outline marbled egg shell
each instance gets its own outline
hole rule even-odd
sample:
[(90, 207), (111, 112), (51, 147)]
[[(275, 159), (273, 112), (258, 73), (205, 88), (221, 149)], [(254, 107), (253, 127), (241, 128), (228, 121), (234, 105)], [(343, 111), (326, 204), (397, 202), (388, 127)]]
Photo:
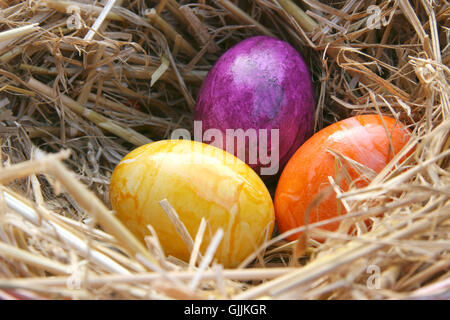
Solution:
[[(285, 167), (278, 182), (274, 201), (278, 231), (284, 232), (304, 225), (308, 222), (313, 223), (335, 218), (346, 213), (345, 207), (337, 198), (330, 181), (331, 176), (341, 191), (348, 191), (351, 179), (353, 187), (363, 187), (367, 185), (369, 176), (360, 173), (365, 170), (355, 170), (350, 159), (370, 169), (374, 173), (380, 173), (391, 160), (406, 144), (410, 138), (410, 132), (405, 125), (388, 116), (368, 115), (361, 115), (342, 120), (332, 124), (316, 133), (301, 146), (291, 158)], [(340, 224), (340, 220), (325, 225), (323, 229), (330, 231), (336, 231)], [(297, 239), (299, 234), (291, 235), (288, 239), (293, 241)]]
[[(206, 141), (233, 153), (233, 148), (227, 149), (226, 134), (226, 129), (253, 129), (257, 130), (266, 129), (268, 136), (266, 141), (268, 151), (279, 152), (279, 164), (281, 168), (298, 148), (313, 132), (315, 102), (312, 83), (309, 71), (306, 64), (300, 54), (288, 42), (265, 36), (256, 36), (242, 41), (231, 48), (220, 57), (206, 77), (199, 93), (194, 115), (194, 119), (202, 122), (203, 133), (209, 129), (219, 129), (223, 134), (223, 139), (218, 145), (213, 141)], [(249, 161), (249, 142), (246, 146), (246, 157), (245, 161), (259, 174), (264, 162), (258, 157), (254, 164)], [(279, 147), (277, 151), (271, 140), (271, 129), (279, 129)], [(234, 154), (238, 156), (237, 148), (234, 148)]]
[(167, 199), (174, 208), (194, 240), (203, 217), (207, 224), (201, 248), (203, 254), (212, 237), (219, 228), (223, 228), (224, 236), (215, 256), (219, 262), (228, 267), (233, 267), (239, 264), (271, 235), (274, 225), (274, 210), (271, 197), (266, 187), (258, 175), (242, 161), (221, 149), (195, 141), (181, 140), (163, 140), (139, 147), (128, 154), (116, 167), (111, 178), (110, 189), (110, 198), (112, 207), (121, 221), (142, 241), (149, 233), (147, 225), (152, 225), (166, 254), (188, 261), (190, 255), (187, 247), (159, 203), (162, 199)]

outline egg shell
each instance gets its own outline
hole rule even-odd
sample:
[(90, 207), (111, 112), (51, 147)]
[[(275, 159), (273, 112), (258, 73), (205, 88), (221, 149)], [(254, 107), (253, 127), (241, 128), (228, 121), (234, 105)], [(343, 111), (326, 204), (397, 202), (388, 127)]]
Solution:
[[(393, 157), (392, 148), (395, 155), (399, 152), (410, 138), (410, 132), (403, 124), (397, 123), (395, 119), (385, 116), (381, 119), (378, 115), (361, 115), (337, 122), (319, 131), (304, 143), (291, 158), (284, 169), (279, 180), (275, 194), (274, 202), (278, 229), (282, 232), (305, 225), (305, 214), (311, 202), (317, 197), (319, 192), (331, 187), (328, 179), (329, 175), (337, 182), (338, 173), (345, 172), (328, 149), (335, 151), (344, 156), (354, 160), (378, 173), (382, 170)], [(309, 215), (309, 223), (330, 219), (346, 212), (343, 206), (339, 204), (335, 194), (332, 190), (320, 203), (312, 208)], [(344, 162), (345, 168), (357, 187), (368, 185), (353, 168)], [(324, 225), (323, 229), (334, 231), (339, 227), (339, 221)], [(343, 191), (348, 190), (348, 184), (345, 178), (341, 178), (339, 185)], [(287, 238), (294, 241), (300, 235), (298, 233)], [(389, 139), (392, 143), (391, 147)]]
[[(267, 129), (267, 149), (272, 150), (271, 137), (271, 129), (279, 129), (279, 161), (278, 166), (282, 168), (295, 151), (312, 133), (314, 122), (314, 114), (315, 102), (311, 77), (307, 66), (300, 54), (287, 42), (267, 36), (255, 36), (242, 41), (225, 52), (218, 60), (208, 74), (203, 83), (199, 93), (193, 119), (202, 121), (203, 132), (209, 129), (219, 129), (223, 134), (223, 140), (221, 144), (224, 149), (233, 153), (231, 149), (227, 149), (227, 144), (225, 136), (226, 129), (241, 129), (245, 131), (249, 129)], [(245, 151), (246, 156), (244, 160), (260, 175), (260, 166), (264, 166), (259, 156), (255, 164), (249, 162), (249, 142)], [(240, 156), (235, 147), (234, 155)], [(215, 141), (202, 141), (208, 143)], [(260, 142), (258, 136), (258, 147)]]
[(242, 161), (220, 149), (200, 142), (184, 140), (164, 140), (142, 146), (134, 150), (124, 157), (114, 170), (110, 185), (110, 199), (112, 207), (116, 212), (119, 219), (142, 241), (149, 232), (147, 227), (148, 223), (154, 228), (165, 253), (176, 257), (185, 261), (189, 261), (190, 254), (185, 244), (158, 202), (166, 198), (176, 211), (176, 212), (194, 240), (203, 217), (207, 221), (207, 226), (201, 248), (203, 254), (218, 228), (223, 228), (224, 236), (214, 258), (228, 268), (236, 266), (272, 235), (275, 220), (272, 198), (259, 176)]

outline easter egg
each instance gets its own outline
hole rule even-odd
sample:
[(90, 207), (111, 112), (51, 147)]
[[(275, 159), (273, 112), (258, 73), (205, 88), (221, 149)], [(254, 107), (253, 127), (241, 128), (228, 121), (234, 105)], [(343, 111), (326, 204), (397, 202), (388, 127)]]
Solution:
[[(282, 232), (304, 225), (306, 221), (312, 223), (336, 217), (345, 213), (345, 209), (337, 199), (334, 191), (330, 190), (331, 186), (328, 176), (332, 177), (342, 190), (349, 190), (348, 180), (352, 180), (357, 188), (367, 185), (367, 181), (344, 159), (334, 156), (331, 151), (355, 161), (378, 173), (383, 169), (392, 158), (394, 154), (398, 153), (409, 140), (410, 134), (403, 124), (399, 123), (394, 119), (386, 116), (381, 117), (377, 115), (362, 115), (349, 118), (335, 123), (316, 133), (299, 148), (288, 162), (281, 175), (276, 189), (274, 202), (278, 229)], [(308, 219), (305, 215), (310, 205), (322, 189), (324, 198), (316, 205), (311, 206)], [(335, 231), (339, 226), (339, 222), (334, 222), (323, 226), (324, 230)], [(294, 241), (298, 236), (299, 232), (287, 238)], [(332, 191), (327, 193), (326, 189)]]
[(247, 165), (237, 158), (221, 149), (199, 142), (187, 140), (163, 140), (139, 147), (127, 154), (115, 168), (110, 181), (110, 197), (111, 205), (117, 216), (140, 240), (144, 241), (144, 237), (150, 234), (147, 226), (151, 225), (155, 231), (165, 253), (188, 262), (191, 253), (159, 202), (166, 199), (175, 210), (193, 240), (196, 236), (203, 217), (207, 223), (200, 250), (203, 254), (215, 233), (221, 228), (224, 234), (215, 256), (218, 262), (227, 267), (237, 266), (242, 261), (267, 239), (271, 236), (275, 221), (272, 199), (266, 187), (259, 176)]
[(266, 36), (255, 36), (242, 41), (225, 52), (217, 61), (206, 77), (199, 92), (193, 119), (200, 122), (203, 135), (203, 142), (210, 143), (235, 155), (248, 164), (262, 177), (275, 175), (297, 149), (313, 133), (315, 101), (311, 77), (306, 64), (300, 54), (287, 42)]

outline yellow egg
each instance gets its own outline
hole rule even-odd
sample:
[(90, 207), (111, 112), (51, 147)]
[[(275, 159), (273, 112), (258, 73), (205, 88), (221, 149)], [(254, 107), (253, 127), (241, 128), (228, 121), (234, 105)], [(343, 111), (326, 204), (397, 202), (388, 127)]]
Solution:
[(256, 173), (246, 164), (232, 155), (218, 148), (195, 141), (183, 140), (164, 140), (139, 147), (125, 156), (115, 169), (111, 178), (110, 189), (110, 198), (112, 207), (116, 212), (118, 217), (139, 239), (144, 240), (145, 236), (150, 234), (147, 225), (151, 225), (155, 230), (166, 255), (171, 255), (188, 262), (190, 255), (189, 250), (159, 203), (162, 199), (167, 199), (174, 208), (194, 240), (203, 217), (207, 223), (200, 252), (204, 253), (213, 236), (219, 228), (223, 229), (224, 235), (216, 252), (215, 259), (227, 267), (237, 266), (242, 261), (267, 239), (271, 236), (274, 225), (274, 211), (272, 199), (265, 185)]

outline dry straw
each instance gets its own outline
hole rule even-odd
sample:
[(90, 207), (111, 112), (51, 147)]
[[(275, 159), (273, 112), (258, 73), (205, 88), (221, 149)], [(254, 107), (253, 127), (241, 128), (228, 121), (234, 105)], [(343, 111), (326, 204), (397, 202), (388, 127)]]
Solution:
[[(6, 1), (1, 2), (0, 54), (0, 299), (167, 299), (259, 299), (448, 299), (450, 287), (450, 144), (449, 61), (448, 27), (450, 7), (447, 1), (413, 0), (355, 1), (280, 0), (228, 1), (64, 1), (46, 0), (30, 2)], [(330, 181), (348, 215), (308, 225), (306, 234), (326, 237), (322, 244), (305, 237), (293, 242), (286, 241), (287, 233), (270, 238), (236, 269), (225, 270), (213, 260), (222, 235), (220, 230), (205, 251), (200, 250), (207, 223), (204, 219), (196, 235), (190, 235), (170, 203), (162, 198), (160, 203), (191, 253), (189, 262), (165, 256), (152, 227), (144, 244), (135, 239), (109, 209), (108, 189), (111, 172), (120, 159), (135, 146), (167, 138), (176, 127), (191, 128), (192, 112), (200, 86), (208, 71), (223, 52), (239, 41), (254, 35), (270, 35), (287, 41), (301, 52), (310, 68), (316, 89), (316, 130), (349, 116), (363, 113), (386, 114), (407, 124), (413, 133), (409, 144), (378, 174), (330, 150), (337, 158), (352, 165), (370, 181), (367, 187), (342, 192), (331, 176)], [(326, 233), (320, 227), (335, 221), (342, 221), (339, 231)], [(368, 217), (374, 224), (368, 231), (364, 222)], [(351, 236), (347, 231), (351, 225), (356, 225)], [(398, 162), (412, 151), (408, 160)]]

